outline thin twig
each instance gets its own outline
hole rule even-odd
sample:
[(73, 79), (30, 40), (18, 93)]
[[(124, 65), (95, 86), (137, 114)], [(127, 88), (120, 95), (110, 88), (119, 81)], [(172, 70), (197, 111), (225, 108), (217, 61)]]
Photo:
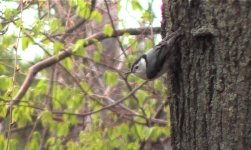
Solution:
[(156, 112), (153, 117), (154, 118), (158, 118), (158, 117), (161, 113), (165, 107), (168, 103), (169, 98), (170, 99), (168, 96), (167, 100), (166, 100), (161, 104), (160, 104), (156, 110)]
[[(70, 70), (69, 72), (59, 61), (59, 66), (72, 78), (75, 83), (84, 94), (87, 95), (87, 91), (84, 90), (80, 84), (79, 79), (71, 74)], [(121, 107), (127, 111), (129, 111), (131, 113), (140, 117), (142, 117), (146, 119), (146, 117), (145, 116), (141, 116), (137, 113), (127, 107), (126, 107), (122, 105), (119, 106)], [(52, 55), (50, 54), (49, 53), (41, 44), (40, 44), (36, 42), (28, 35), (27, 35), (33, 42), (41, 48), (50, 56)], [(117, 69), (111, 67), (109, 68), (115, 71), (122, 77), (123, 77), (122, 73), (117, 70)], [(106, 97), (103, 99), (107, 99), (111, 100), (111, 98)], [(135, 97), (134, 94), (134, 93), (131, 95)], [(130, 87), (129, 83), (128, 84)], [(131, 88), (130, 91), (132, 90)], [(92, 62), (94, 62), (93, 60)], [(104, 63), (103, 65), (105, 65)], [(49, 91), (51, 91), (50, 89)], [(113, 99), (112, 101), (114, 101)], [(90, 61), (90, 58), (89, 59)]]
[[(52, 113), (61, 114), (75, 115), (83, 117), (91, 115), (102, 111), (105, 110), (109, 109), (121, 103), (131, 96), (134, 93), (144, 85), (148, 82), (146, 81), (144, 82), (140, 85), (134, 89), (124, 97), (111, 104), (104, 107), (100, 109), (93, 111), (85, 113), (78, 113), (80, 114), (74, 113), (68, 113), (64, 112), (52, 111)], [(92, 95), (95, 97), (100, 98), (104, 98), (103, 96), (97, 95)]]
[[(99, 110), (93, 111), (85, 113), (76, 113), (60, 111), (49, 110), (52, 114), (68, 115), (72, 115), (81, 117), (85, 117), (99, 112), (108, 109), (109, 109), (114, 112), (119, 114), (118, 112), (111, 109), (113, 106), (107, 105)], [(167, 121), (165, 120), (159, 119), (152, 117), (148, 118), (131, 110), (128, 112), (132, 112), (129, 114), (124, 114), (122, 117), (126, 118), (125, 119), (133, 121), (131, 119), (125, 116), (131, 115), (136, 116), (142, 118), (146, 120), (146, 122), (149, 122), (161, 125), (167, 125)], [(48, 110), (49, 109), (42, 108), (37, 106), (26, 104), (16, 104), (16, 105), (24, 107), (27, 107), (35, 109), (42, 111)], [(105, 98), (105, 96), (102, 96), (98, 95), (100, 99), (101, 98)], [(132, 96), (132, 93), (127, 94)], [(123, 99), (125, 100), (128, 99), (124, 97)], [(114, 103), (110, 105), (112, 105), (114, 105), (116, 103)], [(104, 108), (107, 107), (109, 106), (109, 108)], [(143, 123), (140, 123), (141, 124), (142, 124), (146, 125)], [(94, 100), (94, 97), (90, 97), (93, 98)], [(140, 122), (135, 122), (138, 123)], [(117, 100), (116, 102), (118, 102)], [(122, 108), (124, 108), (123, 106)], [(97, 112), (95, 111), (99, 111)]]
[[(11, 96), (10, 94), (11, 99), (13, 99), (13, 95), (15, 87), (16, 78), (17, 70), (17, 52), (18, 48), (21, 35), (21, 28), (20, 26), (17, 40), (17, 44), (13, 46), (14, 52), (14, 60), (13, 75), (12, 81)], [(10, 118), (8, 128), (7, 140), (7, 144), (6, 149), (9, 150), (9, 144), (11, 136), (11, 132), (12, 120), (12, 104), (10, 100), (9, 106), (10, 114)], [(20, 20), (22, 20), (22, 13), (23, 9), (23, 5), (21, 2), (20, 6), (21, 4)]]
[[(122, 107), (122, 109), (128, 111), (129, 113), (139, 117), (146, 118), (146, 117), (140, 114), (125, 106), (120, 104), (118, 104), (119, 108), (120, 106), (119, 111)], [(104, 99), (110, 102), (110, 103), (114, 103), (117, 101), (111, 98), (106, 96), (100, 95), (95, 94), (96, 97)], [(133, 93), (130, 95), (133, 96)], [(106, 104), (101, 104), (104, 105)]]
[[(14, 67), (1, 61), (0, 60), (0, 64), (4, 65), (5, 66), (14, 70), (15, 69), (17, 68), (15, 67)], [(27, 76), (26, 75), (26, 74), (20, 70), (18, 71), (19, 75)], [(13, 59), (14, 61), (16, 60), (14, 59)]]
[(24, 150), (28, 149), (27, 146), (28, 146), (28, 142), (30, 142), (30, 138), (31, 139), (34, 132), (37, 126), (39, 119), (40, 121), (41, 115), (41, 114), (36, 118), (35, 123), (34, 123), (29, 135), (28, 135), (24, 148)]
[[(78, 78), (72, 75), (70, 71), (68, 71), (59, 61), (59, 66), (72, 78), (75, 83), (84, 94), (87, 95), (87, 91), (85, 91), (79, 83), (80, 83)], [(129, 108), (122, 105), (120, 105), (120, 107), (131, 113), (140, 117), (142, 117), (146, 119), (146, 117), (144, 116), (139, 116), (139, 114), (130, 109)], [(34, 41), (32, 37), (27, 34), (27, 35), (32, 41), (34, 43), (44, 50), (46, 54), (47, 53), (50, 57), (52, 55), (40, 44)], [(123, 76), (121, 72), (120, 72), (116, 69), (111, 67), (110, 66), (110, 70), (112, 68), (112, 70), (115, 70), (122, 78)], [(108, 99), (113, 101), (113, 102), (115, 101), (110, 98), (106, 97), (105, 99)], [(131, 95), (134, 96), (134, 93)], [(131, 88), (130, 91), (132, 90)], [(93, 60), (92, 62), (94, 62)], [(89, 59), (90, 61), (90, 58)]]
[[(81, 26), (91, 17), (92, 13), (95, 8), (96, 4), (96, 0), (92, 0), (91, 2), (91, 6), (90, 15), (86, 18), (88, 19), (84, 19), (80, 21), (77, 23), (76, 24), (76, 25), (67, 30), (66, 33), (71, 33), (75, 30), (79, 28)], [(69, 34), (64, 34), (66, 35), (63, 35), (61, 39), (60, 40), (60, 41), (64, 41), (68, 35)]]
[[(108, 3), (107, 4), (107, 0), (104, 0), (108, 15), (112, 26), (113, 30), (115, 33), (116, 35), (116, 28), (111, 15)], [(127, 59), (127, 54), (126, 54), (122, 44), (117, 36), (116, 39), (120, 47), (122, 52), (123, 52), (123, 54)]]
[[(57, 63), (66, 58), (72, 55), (70, 48), (59, 53), (58, 55), (52, 56), (39, 62), (38, 62), (29, 68), (29, 71), (27, 75), (18, 92), (14, 98), (10, 103), (11, 105), (16, 104), (20, 102), (20, 101), (26, 93), (31, 84), (33, 79), (38, 72), (53, 65), (53, 64)], [(128, 33), (132, 35), (137, 35), (142, 33), (142, 31), (146, 31), (143, 33), (146, 34), (150, 33), (150, 29), (142, 28), (128, 28), (130, 29), (117, 30), (117, 32), (115, 33), (113, 33), (112, 37), (115, 37), (123, 35), (124, 33)], [(85, 46), (88, 46), (94, 43), (95, 42), (94, 39), (101, 41), (109, 37), (102, 32), (99, 32), (85, 39), (86, 43)], [(152, 30), (156, 32), (154, 33), (159, 33), (161, 28), (157, 27)], [(8, 116), (10, 112), (10, 108), (8, 105), (7, 109), (6, 116)], [(0, 117), (0, 121), (4, 119)]]
[[(112, 104), (106, 106), (98, 110), (87, 113), (85, 114), (90, 114), (91, 113), (92, 114), (105, 110), (117, 105), (121, 103), (129, 97), (139, 89), (145, 84), (148, 82), (146, 81), (141, 84), (141, 85), (134, 89), (126, 96)], [(102, 96), (98, 95), (93, 95), (100, 98), (104, 98)]]

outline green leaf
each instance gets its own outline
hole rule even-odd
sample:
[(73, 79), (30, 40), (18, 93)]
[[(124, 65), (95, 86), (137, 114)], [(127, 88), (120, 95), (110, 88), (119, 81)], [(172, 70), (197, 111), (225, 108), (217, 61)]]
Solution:
[(22, 38), (22, 50), (26, 50), (28, 48), (30, 41), (30, 39), (28, 37), (24, 36)]
[(27, 123), (32, 122), (31, 114), (33, 113), (33, 109), (29, 107), (24, 107), (18, 106), (20, 107), (13, 107), (13, 114), (12, 112), (13, 119), (12, 117), (13, 122), (17, 122), (17, 126), (20, 127), (24, 127)]
[[(3, 64), (0, 64), (0, 74), (4, 74), (4, 73), (7, 69), (6, 68)], [(1, 86), (0, 85), (0, 87), (1, 87)]]
[(149, 137), (146, 138), (150, 138), (154, 141), (156, 141), (163, 133), (161, 127), (156, 126), (152, 126), (154, 127), (149, 128)]
[(121, 1), (118, 1), (117, 5), (117, 9), (119, 13), (122, 7), (121, 4)]
[(2, 32), (3, 28), (2, 24), (0, 24), (0, 32)]
[(41, 20), (36, 20), (34, 23), (34, 25), (32, 29), (32, 30), (35, 35), (39, 35), (40, 33), (40, 31), (41, 33), (43, 29), (44, 31), (43, 23), (45, 23)]
[(55, 137), (51, 137), (46, 141), (46, 145), (45, 143), (46, 147), (49, 147), (55, 144), (56, 142), (56, 141)]
[(22, 28), (23, 30), (21, 31), (24, 31), (23, 26), (23, 21), (21, 20), (17, 20), (16, 22), (15, 20), (16, 25), (18, 28)]
[(4, 75), (0, 75), (0, 81), (1, 85), (0, 83), (0, 89), (6, 91), (8, 90), (12, 83), (12, 78)]
[(141, 18), (145, 21), (149, 21), (153, 19), (153, 15), (149, 12), (147, 11), (145, 11), (142, 16)]
[(91, 19), (95, 19), (97, 22), (101, 22), (103, 19), (103, 17), (101, 13), (95, 10), (94, 10), (91, 15)]
[(38, 83), (37, 82), (35, 89), (36, 87), (36, 92), (34, 93), (36, 97), (37, 96), (38, 96), (42, 94), (45, 94), (47, 90), (48, 86), (48, 82), (45, 80), (39, 80)]
[(54, 90), (56, 94), (53, 95), (54, 100), (52, 102), (54, 109), (62, 109), (62, 108), (65, 103), (65, 102), (69, 97), (69, 95), (71, 91), (68, 89), (58, 85), (55, 85), (53, 88), (53, 92)]
[(167, 124), (168, 122), (167, 126), (170, 127), (171, 125), (171, 119), (169, 118), (171, 118), (170, 105), (167, 105), (164, 109), (167, 114)]
[(7, 49), (10, 45), (14, 43), (16, 39), (14, 36), (15, 35), (4, 35), (2, 41), (1, 45), (2, 43), (1, 47), (2, 45), (3, 49)]
[(144, 101), (145, 101), (145, 100), (149, 95), (146, 91), (142, 90), (138, 90), (136, 93), (136, 97), (137, 97), (139, 101), (139, 105), (142, 106)]
[(75, 0), (69, 0), (67, 1), (69, 6), (71, 7), (76, 6), (77, 1)]
[[(5, 106), (5, 103), (4, 102), (0, 102), (0, 116), (2, 117), (6, 117), (7, 110)], [(1, 148), (0, 147), (0, 149), (1, 149)]]
[[(136, 59), (136, 56), (134, 55), (128, 55), (127, 59), (126, 60), (127, 65), (128, 64), (132, 64)], [(127, 66), (129, 67), (131, 66)], [(131, 68), (127, 68), (129, 69)]]
[(75, 144), (71, 139), (67, 144), (67, 150), (76, 150)]
[(138, 50), (138, 40), (135, 38), (129, 38), (129, 43), (131, 47), (131, 49), (135, 51), (136, 50)]
[(53, 43), (54, 53), (55, 51), (57, 55), (61, 49), (62, 51), (64, 48), (64, 44), (58, 41), (56, 41)]
[(0, 149), (4, 150), (6, 145), (5, 139), (3, 135), (4, 134), (0, 134)]
[(155, 80), (154, 83), (154, 89), (161, 90), (162, 90), (163, 86), (163, 85), (160, 80)]
[(11, 13), (12, 15), (11, 10), (10, 8), (6, 8), (4, 12), (5, 17), (4, 15), (4, 17), (8, 20), (11, 19)]
[(86, 82), (82, 82), (84, 81), (80, 82), (80, 84), (84, 91), (88, 93), (89, 94), (91, 94), (92, 90), (91, 92), (91, 88), (90, 85)]
[(93, 41), (96, 47), (96, 50), (93, 54), (93, 59), (95, 63), (96, 63), (100, 62), (101, 58), (101, 54), (103, 50), (103, 46), (102, 46), (101, 42), (97, 41), (99, 40), (94, 39), (91, 41)]
[(167, 128), (163, 128), (162, 130), (162, 128), (157, 126), (151, 127), (136, 125), (135, 124), (134, 128), (136, 131), (137, 134), (138, 132), (138, 137), (139, 135), (141, 140), (145, 140), (152, 139), (154, 141), (156, 141), (163, 133), (163, 131)]
[(78, 15), (79, 16), (86, 19), (90, 17), (91, 11), (89, 8), (89, 4), (85, 1), (81, 1), (83, 0), (79, 1), (78, 0), (77, 6), (77, 10), (76, 11)]
[(169, 127), (164, 130), (165, 132), (164, 133), (166, 137), (171, 137), (171, 128), (172, 127), (168, 126)]
[(134, 129), (137, 134), (138, 137), (139, 135), (140, 139), (141, 140), (146, 140), (146, 136), (147, 137), (149, 133), (146, 133), (145, 128), (145, 126), (136, 125), (135, 124)]
[(131, 1), (132, 9), (135, 10), (142, 10), (143, 9), (139, 2), (137, 1), (139, 0), (133, 0)]
[(115, 140), (119, 137), (124, 138), (126, 138), (129, 133), (129, 124), (125, 123), (122, 124), (117, 126), (116, 126), (112, 128), (109, 128), (107, 132), (107, 134), (109, 137), (109, 139), (113, 141), (113, 140), (117, 141)]
[(46, 110), (42, 112), (41, 111), (40, 117), (41, 115), (41, 119), (43, 126), (47, 126), (45, 125), (49, 123), (52, 122), (53, 118), (52, 120), (52, 113), (50, 111)]
[(94, 41), (96, 48), (96, 49), (98, 52), (102, 52), (103, 50), (103, 46), (102, 46), (101, 42), (97, 41)]
[(51, 30), (53, 31), (57, 31), (57, 32), (61, 30), (62, 28), (62, 27), (61, 23), (59, 19), (54, 18), (50, 20), (49, 25)]
[(53, 145), (53, 149), (58, 150), (63, 150), (63, 146), (61, 142), (61, 140), (57, 139), (55, 145), (54, 147)]
[(113, 32), (113, 29), (111, 25), (109, 24), (107, 24), (105, 25), (103, 30), (105, 35), (110, 36), (112, 36)]
[(33, 132), (31, 141), (29, 142), (28, 149), (32, 150), (39, 149), (40, 145), (40, 141), (41, 137), (39, 132), (35, 131), (36, 132)]
[(70, 125), (76, 125), (78, 122), (77, 117), (73, 115), (65, 115), (63, 116), (64, 120), (67, 120), (68, 121)]
[(118, 74), (110, 71), (106, 71), (104, 74), (104, 80), (106, 84), (106, 85), (113, 86), (117, 84), (118, 80)]
[(133, 142), (135, 143), (131, 143), (127, 144), (126, 149), (131, 150), (136, 150), (140, 149), (140, 146), (138, 142)]
[(95, 63), (96, 63), (100, 62), (101, 58), (101, 56), (100, 52), (96, 51), (95, 51), (93, 55), (93, 59)]
[(153, 46), (154, 45), (153, 40), (149, 39), (148, 38), (145, 42), (145, 44), (144, 49), (147, 50), (151, 49)]
[(78, 11), (78, 15), (81, 17), (86, 19), (89, 18), (90, 14), (90, 9), (88, 8), (84, 9), (79, 9)]
[(17, 139), (10, 139), (9, 148), (11, 150), (16, 150), (17, 148), (18, 143)]
[(72, 99), (70, 100), (66, 100), (66, 105), (68, 106), (67, 110), (68, 108), (68, 111), (73, 112), (77, 111), (75, 110), (81, 108), (82, 104), (84, 101), (82, 93), (79, 93), (79, 90), (73, 89), (70, 95), (69, 99)]
[(85, 41), (84, 39), (78, 39), (80, 40), (76, 40), (78, 41), (73, 45), (72, 52), (81, 56), (84, 56), (84, 51), (85, 53), (84, 49)]
[(57, 133), (57, 135), (60, 137), (66, 136), (69, 132), (69, 127), (68, 123), (59, 123), (61, 124), (57, 124), (57, 129), (56, 127)]
[(69, 70), (71, 70), (73, 67), (73, 63), (71, 58), (67, 58), (62, 62), (64, 62), (64, 66)]

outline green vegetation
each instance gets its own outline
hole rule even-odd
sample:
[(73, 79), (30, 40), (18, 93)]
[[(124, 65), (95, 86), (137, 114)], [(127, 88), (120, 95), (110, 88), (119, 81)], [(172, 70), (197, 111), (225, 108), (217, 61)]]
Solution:
[[(140, 48), (139, 42), (145, 43), (142, 49), (147, 50), (153, 46), (153, 38), (139, 38), (140, 36), (131, 36), (128, 32), (117, 39), (121, 41), (123, 48), (128, 51), (128, 56), (124, 57), (119, 47), (108, 56), (103, 44), (99, 39), (92, 39), (94, 48), (90, 48), (86, 40), (89, 36), (85, 30), (82, 35), (79, 30), (68, 32), (78, 22), (84, 19), (88, 22), (99, 24), (103, 23), (105, 18), (101, 9), (91, 9), (91, 3), (83, 0), (68, 0), (66, 4), (62, 4), (63, 11), (53, 5), (49, 8), (46, 1), (31, 2), (27, 0), (23, 0), (22, 5), (19, 1), (14, 4), (15, 9), (4, 7), (1, 12), (0, 27), (1, 34), (0, 39), (0, 111), (2, 130), (0, 134), (0, 149), (28, 149), (32, 150), (41, 148), (58, 150), (63, 149), (74, 150), (91, 149), (139, 149), (141, 143), (150, 140), (154, 142), (162, 138), (170, 138), (170, 125), (169, 106), (164, 104), (167, 98), (167, 90), (162, 79), (149, 82), (127, 98), (122, 103), (100, 112), (86, 115), (86, 113), (98, 110), (126, 96), (134, 89), (141, 85), (144, 81), (132, 75), (125, 79), (124, 74), (136, 58)], [(47, 66), (37, 73), (27, 91), (20, 101), (11, 107), (11, 115), (6, 113), (10, 102), (15, 99), (29, 73), (30, 67), (53, 56), (59, 57), (60, 53), (70, 48), (73, 54), (53, 65)], [(143, 8), (138, 0), (129, 0), (125, 3), (135, 11), (142, 13), (140, 23), (145, 26), (150, 26), (154, 18), (151, 7)], [(43, 54), (31, 61), (27, 61), (24, 55), (19, 55), (29, 49), (43, 51)], [(109, 20), (100, 28), (106, 36), (111, 36), (115, 32)], [(28, 23), (23, 20), (26, 13), (37, 14)], [(157, 118), (159, 112), (166, 114), (164, 118)], [(68, 18), (60, 16), (69, 11)], [(117, 3), (117, 9), (121, 11), (121, 4)], [(7, 5), (8, 1), (0, 2)], [(18, 51), (17, 57), (14, 53)]]

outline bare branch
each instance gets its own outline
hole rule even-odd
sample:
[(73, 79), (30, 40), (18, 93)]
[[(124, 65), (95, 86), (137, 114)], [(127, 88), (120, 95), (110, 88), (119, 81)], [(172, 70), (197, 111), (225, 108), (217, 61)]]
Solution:
[[(56, 63), (72, 55), (72, 53), (70, 49), (66, 49), (68, 50), (63, 51), (56, 56), (52, 56), (39, 62), (35, 64), (29, 68), (29, 71), (26, 77), (14, 99), (11, 101), (9, 106), (7, 106), (7, 111), (6, 116), (8, 116), (10, 112), (10, 105), (14, 105), (20, 102), (20, 101), (23, 97), (27, 91), (31, 84), (33, 79), (38, 72), (46, 68), (51, 66)], [(151, 30), (150, 28), (128, 28), (130, 29), (117, 30), (111, 37), (115, 37), (120, 36), (126, 33), (128, 33), (132, 35), (144, 34), (148, 34), (152, 31)], [(109, 37), (102, 32), (99, 32), (85, 39), (86, 43), (88, 43), (84, 46), (88, 46), (94, 43), (95, 42), (94, 39), (98, 40), (100, 41), (110, 37)], [(161, 29), (160, 27), (156, 27), (151, 29), (156, 33), (160, 33)], [(3, 118), (0, 118), (0, 122), (2, 119)]]
[[(13, 46), (14, 52), (14, 62), (13, 73), (11, 94), (10, 96), (12, 100), (13, 98), (13, 92), (15, 87), (17, 74), (19, 69), (18, 70), (17, 54), (17, 50), (18, 48), (21, 35), (21, 28), (20, 26), (19, 31), (16, 45)], [(7, 144), (6, 149), (9, 150), (9, 146), (11, 134), (12, 118), (12, 103), (10, 102), (9, 106), (10, 114), (10, 118), (8, 128), (7, 140)], [(20, 19), (22, 20), (23, 7), (22, 3), (20, 3), (21, 7)]]
[[(77, 29), (85, 23), (91, 16), (92, 13), (95, 8), (96, 4), (96, 0), (92, 0), (91, 3), (91, 12), (88, 18), (88, 19), (84, 19), (80, 21), (74, 26), (67, 30), (66, 33), (71, 33), (75, 30)], [(61, 41), (64, 41), (68, 34), (65, 34), (61, 39)]]
[[(139, 86), (132, 90), (129, 94), (113, 103), (102, 108), (97, 110), (86, 113), (78, 114), (83, 117), (84, 116), (86, 116), (94, 114), (100, 112), (104, 110), (110, 109), (110, 108), (115, 106), (121, 103), (127, 99), (128, 98), (139, 89), (144, 85), (145, 85), (147, 81), (144, 82)], [(103, 96), (97, 95), (93, 95), (94, 97), (103, 98), (105, 97)], [(54, 113), (56, 113), (55, 111)]]
[[(104, 0), (108, 15), (112, 26), (113, 30), (115, 33), (116, 35), (116, 28), (113, 21), (110, 11), (107, 0)], [(117, 42), (118, 42), (121, 49), (121, 51), (122, 51), (124, 56), (127, 57), (127, 54), (126, 54), (121, 42), (120, 41), (117, 36), (116, 38)]]

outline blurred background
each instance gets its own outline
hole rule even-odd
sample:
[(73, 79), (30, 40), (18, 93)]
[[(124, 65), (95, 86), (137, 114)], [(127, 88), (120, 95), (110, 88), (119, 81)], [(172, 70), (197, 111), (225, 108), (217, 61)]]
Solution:
[[(110, 149), (170, 149), (168, 143), (170, 136), (170, 119), (167, 90), (164, 84), (166, 79), (162, 78), (147, 83), (133, 75), (125, 77), (124, 73), (128, 71), (135, 60), (161, 40), (160, 31), (162, 13), (161, 9), (162, 1), (158, 0), (141, 1), (137, 0), (106, 0), (102, 1), (88, 0), (5, 0), (0, 2), (0, 51), (0, 122), (0, 149)], [(53, 57), (58, 58), (57, 62), (38, 69), (36, 76), (31, 75), (31, 68)], [(32, 80), (32, 84), (28, 84), (28, 89), (22, 96), (18, 97), (28, 77)], [(67, 50), (73, 51), (70, 55), (61, 60), (61, 55)], [(18, 98), (18, 102), (11, 106), (9, 101)], [(122, 102), (109, 107), (117, 101)], [(120, 36), (114, 36), (120, 32)]]

